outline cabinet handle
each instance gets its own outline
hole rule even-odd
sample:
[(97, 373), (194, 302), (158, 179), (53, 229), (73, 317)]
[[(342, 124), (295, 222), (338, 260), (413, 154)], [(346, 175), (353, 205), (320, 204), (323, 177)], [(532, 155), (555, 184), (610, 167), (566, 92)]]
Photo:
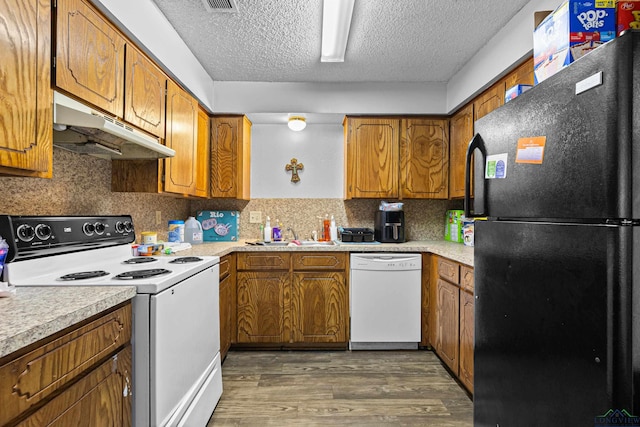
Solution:
[[(465, 218), (471, 218), (487, 216), (486, 211), (486, 184), (484, 180), (486, 164), (486, 149), (483, 140), (479, 134), (475, 134), (468, 146), (466, 155), (465, 168), (465, 183), (464, 204)], [(482, 182), (482, 197), (478, 197), (479, 193), (480, 192), (474, 191), (475, 196), (473, 214), (471, 210), (470, 199), (471, 162), (472, 156), (476, 149), (479, 150), (482, 156), (482, 175), (475, 174), (483, 179), (481, 180), (476, 179), (473, 186), (477, 188), (480, 180)], [(478, 202), (482, 203), (482, 211), (478, 212)]]

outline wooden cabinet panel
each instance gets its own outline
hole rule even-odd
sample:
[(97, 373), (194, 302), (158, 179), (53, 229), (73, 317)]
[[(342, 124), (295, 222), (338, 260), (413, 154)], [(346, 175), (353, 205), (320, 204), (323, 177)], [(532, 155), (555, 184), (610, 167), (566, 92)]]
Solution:
[(198, 103), (194, 98), (172, 81), (168, 81), (167, 91), (166, 146), (177, 151), (175, 156), (164, 160), (165, 164), (164, 191), (173, 193), (193, 195), (195, 191), (198, 144), (197, 128), (198, 124)]
[(460, 295), (460, 319), (459, 323), (460, 327), (459, 362), (459, 378), (471, 393), (473, 393), (474, 387), (474, 299), (473, 294), (461, 290)]
[(474, 269), (470, 267), (462, 265), (460, 268), (460, 283), (462, 289), (473, 294), (474, 290)]
[(346, 265), (346, 259), (347, 257), (345, 253), (327, 253), (308, 252), (304, 253), (296, 253), (292, 254), (292, 261), (293, 269), (297, 271), (306, 270), (312, 270), (316, 271), (323, 270), (344, 270)]
[(2, 123), (0, 127), (0, 174), (4, 174), (50, 178), (52, 171), (53, 148), (52, 141), (53, 124), (50, 58), (51, 54), (51, 0), (36, 0), (27, 2), (18, 0), (5, 0), (0, 3), (0, 50), (2, 57), (0, 64), (0, 115)]
[(238, 343), (282, 343), (289, 337), (290, 323), (289, 291), (290, 285), (288, 272), (237, 272), (237, 337)]
[(55, 81), (56, 86), (118, 117), (123, 117), (124, 101), (123, 92), (125, 49), (125, 40), (115, 28), (101, 15), (83, 0), (65, 0), (57, 2), (56, 76)]
[(474, 123), (473, 116), (474, 111), (473, 104), (470, 104), (457, 112), (450, 120), (450, 170), (449, 193), (450, 198), (459, 198), (464, 197), (465, 183), (465, 166), (467, 147), (474, 135), (473, 130)]
[(71, 386), (17, 425), (19, 427), (66, 426), (75, 425), (98, 426), (132, 426), (131, 405), (132, 394), (131, 387), (131, 345), (127, 347)]
[[(39, 347), (0, 366), (0, 408), (0, 425), (4, 425), (18, 416), (27, 412), (66, 388), (72, 383), (95, 367), (102, 360), (128, 344), (131, 338), (132, 324), (131, 304), (128, 304), (68, 333), (45, 343)], [(128, 363), (126, 378), (129, 382), (130, 363)], [(118, 392), (121, 400), (123, 387), (118, 387)], [(58, 408), (55, 403), (51, 408)]]
[(443, 258), (438, 258), (438, 275), (442, 278), (452, 283), (458, 284), (460, 276), (460, 268), (459, 264), (453, 261)]
[(457, 286), (438, 278), (437, 285), (437, 301), (438, 305), (437, 312), (437, 329), (436, 351), (441, 358), (454, 374), (458, 375), (459, 341), (459, 294), (460, 290)]
[(233, 256), (234, 255), (231, 254), (221, 257), (219, 265), (219, 275), (220, 279), (222, 279), (230, 275), (232, 270)]
[(484, 92), (474, 101), (474, 121), (483, 117), (504, 104), (505, 89), (505, 85), (504, 81), (499, 81)]
[(347, 117), (345, 122), (346, 140), (345, 158), (346, 166), (346, 198), (395, 198), (399, 197), (398, 184), (398, 158), (400, 119), (383, 119)]
[(293, 274), (291, 307), (292, 315), (292, 342), (327, 343), (347, 342), (348, 320), (348, 291), (344, 272), (302, 272)]
[(227, 276), (220, 280), (219, 287), (220, 324), (220, 348), (221, 358), (223, 361), (231, 345), (232, 330), (233, 296), (233, 290), (232, 281), (230, 276)]
[(505, 85), (505, 90), (510, 88), (518, 84), (523, 84), (532, 85), (534, 84), (533, 61), (533, 57), (526, 60), (515, 69), (508, 74), (504, 79)]
[(251, 122), (244, 116), (214, 116), (211, 122), (211, 162), (210, 173), (211, 197), (218, 198), (234, 198), (244, 200), (250, 200), (250, 152), (251, 138), (250, 134)]
[(401, 198), (428, 199), (444, 199), (448, 198), (449, 176), (449, 125), (448, 120), (441, 120), (419, 119), (402, 119), (402, 131), (400, 149), (400, 186)]
[(237, 270), (288, 270), (290, 265), (290, 253), (286, 252), (281, 252), (277, 253), (271, 252), (251, 252), (247, 253), (237, 253)]
[(165, 138), (165, 116), (167, 75), (130, 43), (126, 49), (125, 108), (124, 115), (124, 120), (160, 138)]
[(209, 196), (210, 158), (210, 120), (208, 114), (200, 107), (198, 112), (197, 141), (196, 165), (195, 167), (196, 179), (194, 192), (194, 196), (206, 198)]
[(434, 324), (432, 318), (432, 310), (436, 307), (431, 296), (432, 280), (431, 276), (432, 272), (432, 268), (433, 256), (429, 253), (422, 253), (421, 302), (421, 340), (420, 345), (423, 347), (428, 347), (432, 346), (432, 342), (429, 337), (430, 337), (432, 325)]

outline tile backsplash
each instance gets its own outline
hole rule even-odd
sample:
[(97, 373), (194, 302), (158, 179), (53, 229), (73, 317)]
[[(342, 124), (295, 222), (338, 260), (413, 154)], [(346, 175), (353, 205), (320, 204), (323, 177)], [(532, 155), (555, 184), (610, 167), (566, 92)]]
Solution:
[[(53, 179), (10, 177), (0, 177), (0, 183), (3, 194), (0, 203), (0, 214), (21, 215), (111, 215), (128, 214), (132, 215), (138, 239), (141, 231), (157, 231), (159, 239), (166, 240), (168, 219), (184, 219), (200, 210), (237, 210), (241, 212), (239, 235), (240, 239), (255, 239), (259, 237), (259, 224), (249, 224), (249, 211), (261, 211), (263, 223), (268, 215), (273, 222), (277, 220), (294, 229), (300, 238), (310, 238), (312, 231), (319, 229), (319, 219), (327, 214), (334, 215), (337, 226), (374, 228), (374, 213), (378, 208), (379, 200), (305, 199), (255, 199), (248, 202), (222, 199), (202, 200), (191, 200), (156, 194), (111, 192), (111, 161), (77, 154), (54, 148)], [(443, 238), (444, 214), (447, 209), (461, 209), (462, 201), (418, 200), (404, 200), (406, 235), (408, 240), (439, 240)], [(156, 211), (161, 211), (161, 224), (156, 224)], [(289, 238), (291, 234), (286, 232), (284, 237)]]

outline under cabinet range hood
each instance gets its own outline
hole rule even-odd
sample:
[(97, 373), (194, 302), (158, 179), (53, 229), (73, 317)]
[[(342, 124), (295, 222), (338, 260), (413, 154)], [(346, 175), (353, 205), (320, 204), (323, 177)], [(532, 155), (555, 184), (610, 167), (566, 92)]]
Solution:
[(158, 138), (148, 135), (117, 119), (85, 105), (59, 92), (54, 91), (54, 146), (78, 153), (85, 154), (107, 159), (157, 159), (175, 156), (175, 151), (163, 145)]

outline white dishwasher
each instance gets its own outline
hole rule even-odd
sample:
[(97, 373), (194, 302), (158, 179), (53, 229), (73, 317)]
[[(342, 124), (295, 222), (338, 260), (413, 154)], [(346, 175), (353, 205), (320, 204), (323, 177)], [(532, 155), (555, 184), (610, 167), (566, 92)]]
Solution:
[(361, 350), (417, 349), (421, 336), (421, 254), (409, 253), (352, 253), (350, 257), (350, 314), (351, 318), (350, 335), (350, 350)]

